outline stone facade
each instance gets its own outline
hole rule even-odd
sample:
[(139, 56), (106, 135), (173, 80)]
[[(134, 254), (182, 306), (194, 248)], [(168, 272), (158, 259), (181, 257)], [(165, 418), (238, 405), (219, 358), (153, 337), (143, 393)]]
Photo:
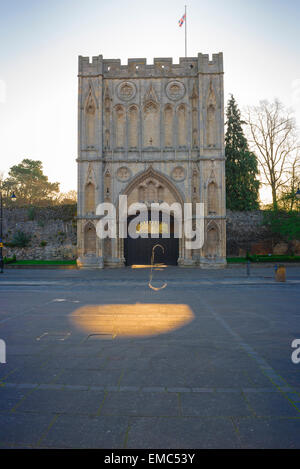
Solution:
[(127, 65), (121, 65), (121, 61), (104, 59), (101, 55), (91, 59), (79, 56), (78, 150), (78, 265), (91, 267), (124, 266), (124, 241), (120, 239), (99, 239), (96, 235), (96, 206), (102, 202), (111, 202), (117, 207), (120, 193), (128, 196), (128, 204), (135, 202), (176, 202), (181, 204), (203, 202), (205, 207), (205, 243), (202, 249), (194, 251), (186, 250), (183, 238), (179, 243), (178, 265), (185, 266), (216, 267), (226, 265), (226, 223), (225, 190), (223, 63), (223, 53), (214, 54), (211, 61), (208, 56), (200, 53), (197, 57), (180, 59), (179, 64), (173, 64), (171, 58), (155, 58), (153, 64), (147, 64), (145, 59), (129, 59)]

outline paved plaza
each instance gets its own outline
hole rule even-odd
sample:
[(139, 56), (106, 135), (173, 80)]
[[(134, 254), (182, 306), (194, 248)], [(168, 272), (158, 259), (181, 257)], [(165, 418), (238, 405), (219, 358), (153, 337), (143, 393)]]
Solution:
[(153, 271), (151, 284), (149, 269), (122, 269), (97, 271), (59, 270), (6, 270), (0, 278), (0, 338), (6, 342), (6, 364), (0, 364), (0, 448), (169, 448), (300, 448), (300, 365), (292, 362), (292, 342), (300, 337), (300, 268), (291, 266), (287, 268), (287, 283), (274, 282), (274, 267), (252, 268), (250, 277), (246, 276), (245, 266), (212, 271), (171, 267)]

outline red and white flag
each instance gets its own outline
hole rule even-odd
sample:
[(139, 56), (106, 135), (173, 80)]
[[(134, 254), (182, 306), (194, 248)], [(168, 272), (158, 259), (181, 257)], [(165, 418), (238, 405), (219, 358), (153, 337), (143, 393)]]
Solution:
[(186, 14), (184, 14), (181, 19), (180, 19), (178, 23), (179, 23), (179, 27), (183, 27), (181, 26), (183, 25), (185, 20), (186, 20)]

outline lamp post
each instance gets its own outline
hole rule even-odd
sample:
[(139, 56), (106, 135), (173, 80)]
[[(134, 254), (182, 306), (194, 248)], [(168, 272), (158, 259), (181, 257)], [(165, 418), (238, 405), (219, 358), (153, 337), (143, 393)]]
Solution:
[[(4, 262), (3, 257), (3, 199), (2, 192), (0, 189), (0, 273), (3, 273)], [(13, 191), (13, 194), (11, 195), (11, 199), (14, 203), (16, 201), (16, 197)]]

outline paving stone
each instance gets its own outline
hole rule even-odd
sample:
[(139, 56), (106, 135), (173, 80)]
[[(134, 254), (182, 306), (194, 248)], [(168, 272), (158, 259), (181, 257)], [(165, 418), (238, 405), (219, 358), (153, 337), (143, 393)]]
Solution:
[(300, 393), (284, 393), (285, 396), (298, 406), (300, 403)]
[(20, 368), (15, 372), (4, 378), (4, 382), (8, 381), (12, 383), (29, 383), (48, 384), (55, 383), (58, 379), (62, 371), (55, 369), (51, 369), (47, 367), (26, 365), (26, 366)]
[(142, 387), (142, 392), (160, 392), (158, 393), (166, 392), (166, 388), (165, 387), (155, 386), (150, 386), (148, 387)]
[(162, 393), (154, 393), (146, 392), (148, 393), (130, 392), (109, 393), (105, 400), (101, 411), (101, 415), (123, 415), (156, 416), (178, 416), (179, 414), (178, 398), (176, 394)]
[(204, 388), (192, 388), (192, 392), (199, 393), (212, 393), (214, 392), (214, 388), (202, 387)]
[(242, 394), (232, 393), (192, 393), (190, 394), (181, 394), (180, 399), (182, 415), (185, 416), (210, 417), (221, 417), (244, 416), (253, 415)]
[(119, 370), (95, 370), (91, 371), (87, 370), (75, 370), (67, 370), (60, 375), (56, 381), (57, 383), (61, 383), (65, 385), (93, 386), (117, 386), (123, 373)]
[(3, 447), (7, 448), (19, 446), (20, 447), (36, 446), (39, 440), (47, 431), (49, 426), (53, 420), (53, 416), (49, 415), (14, 414), (0, 414), (0, 440)]
[(128, 428), (129, 424), (128, 418), (124, 417), (117, 417), (113, 416), (109, 417), (103, 416), (95, 418), (78, 417), (62, 415), (55, 422), (41, 443), (40, 447), (51, 448), (83, 448), (104, 449), (111, 448), (122, 449), (124, 444), (126, 432)]
[(241, 420), (237, 419), (237, 425), (241, 443), (243, 448), (260, 449), (300, 449), (300, 418), (287, 418), (273, 419), (245, 419)]
[(279, 393), (265, 393), (261, 394), (245, 393), (245, 396), (247, 401), (257, 416), (262, 417), (300, 417), (300, 410), (297, 410), (283, 394)]
[(92, 393), (87, 391), (53, 390), (43, 390), (37, 389), (30, 394), (20, 405), (17, 409), (18, 412), (51, 413), (89, 414), (90, 415), (95, 415), (98, 411), (103, 401), (105, 395), (104, 392), (94, 392)]
[(4, 387), (0, 387), (0, 412), (7, 412), (14, 408), (21, 400), (25, 398), (25, 397), (28, 393), (28, 391), (19, 389), (17, 388)]
[(136, 418), (131, 424), (128, 436), (127, 448), (160, 449), (192, 449), (197, 448), (202, 449), (227, 448), (234, 449), (240, 447), (239, 439), (232, 423), (229, 419), (220, 419), (176, 418)]

